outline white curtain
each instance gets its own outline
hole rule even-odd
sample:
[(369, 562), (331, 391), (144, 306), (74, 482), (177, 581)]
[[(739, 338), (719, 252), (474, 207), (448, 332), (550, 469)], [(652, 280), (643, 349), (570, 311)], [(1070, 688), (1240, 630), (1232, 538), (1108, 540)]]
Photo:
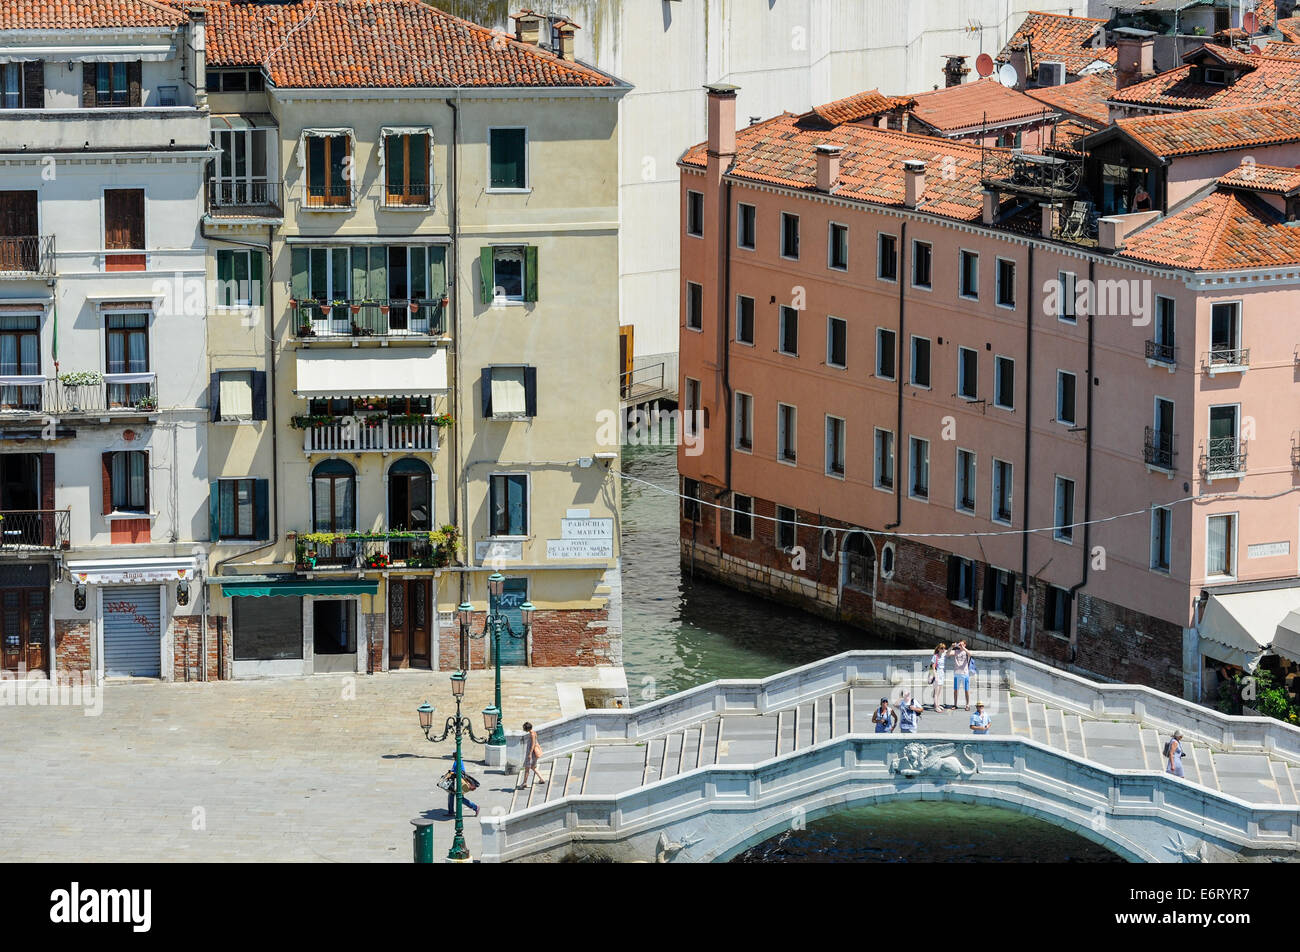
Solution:
[(1207, 522), (1207, 575), (1231, 575), (1231, 568), (1228, 549), (1231, 523), (1231, 516), (1210, 516)]
[(491, 408), (494, 415), (507, 414), (522, 414), (526, 412), (524, 368), (494, 368), (492, 378)]
[(220, 378), (219, 400), (221, 417), (228, 419), (252, 419), (252, 397), (251, 374), (246, 372), (240, 373), (223, 373)]

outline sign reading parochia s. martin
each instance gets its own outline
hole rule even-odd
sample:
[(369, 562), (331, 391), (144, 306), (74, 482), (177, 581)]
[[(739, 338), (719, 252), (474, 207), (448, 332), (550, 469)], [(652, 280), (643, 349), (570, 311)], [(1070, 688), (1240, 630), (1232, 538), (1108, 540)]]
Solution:
[(547, 559), (604, 559), (613, 557), (613, 518), (564, 518), (562, 522), (562, 538), (547, 540)]

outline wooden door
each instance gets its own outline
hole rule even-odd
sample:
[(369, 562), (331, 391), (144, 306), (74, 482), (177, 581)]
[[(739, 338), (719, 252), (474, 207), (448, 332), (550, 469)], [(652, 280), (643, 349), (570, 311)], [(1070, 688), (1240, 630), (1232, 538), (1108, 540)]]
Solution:
[(428, 577), (417, 579), (389, 579), (389, 669), (430, 668), (432, 662), (431, 581)]
[(634, 358), (634, 325), (620, 326), (619, 343), (619, 361), (621, 376), (620, 394), (624, 397), (629, 396), (632, 388), (632, 377)]
[(0, 190), (0, 271), (35, 271), (38, 257), (37, 220), (37, 192), (33, 190)]
[(388, 584), (390, 634), (389, 639), (389, 669), (407, 668), (409, 664), (409, 642), (407, 600), (407, 581), (390, 577)]
[(5, 670), (16, 671), (23, 667), (26, 671), (48, 670), (47, 645), (48, 630), (46, 615), (47, 591), (41, 588), (13, 588), (0, 591), (0, 666)]

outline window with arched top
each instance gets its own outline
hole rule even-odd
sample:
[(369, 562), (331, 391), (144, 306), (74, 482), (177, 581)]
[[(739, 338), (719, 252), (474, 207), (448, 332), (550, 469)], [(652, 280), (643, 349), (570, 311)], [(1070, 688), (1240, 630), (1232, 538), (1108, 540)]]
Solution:
[(872, 590), (872, 580), (875, 558), (874, 546), (864, 532), (852, 532), (845, 539), (842, 547), (843, 569), (843, 583), (846, 587), (868, 592)]
[(344, 460), (330, 459), (321, 462), (312, 470), (313, 514), (313, 529), (318, 532), (341, 532), (354, 530), (356, 526), (356, 477), (354, 468)]
[(428, 530), (432, 528), (432, 474), (428, 464), (416, 458), (407, 457), (397, 461), (390, 467), (388, 480), (389, 526), (392, 530)]

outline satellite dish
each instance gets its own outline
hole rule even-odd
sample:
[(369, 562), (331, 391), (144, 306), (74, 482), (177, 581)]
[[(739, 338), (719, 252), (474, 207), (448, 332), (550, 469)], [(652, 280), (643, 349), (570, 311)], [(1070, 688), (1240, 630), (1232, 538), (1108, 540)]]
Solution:
[(1015, 67), (1009, 63), (1005, 63), (999, 68), (997, 74), (997, 80), (1003, 85), (1009, 88), (1013, 88), (1019, 83), (1019, 75)]
[(976, 60), (976, 68), (978, 75), (982, 78), (986, 78), (993, 74), (994, 68), (994, 60), (988, 53), (981, 53)]
[(1243, 17), (1243, 21), (1242, 25), (1244, 30), (1249, 34), (1254, 34), (1256, 31), (1256, 14), (1253, 12), (1246, 12)]
[(1263, 51), (1258, 45), (1252, 44), (1250, 48), (1251, 53), (1255, 55), (1262, 55)]

